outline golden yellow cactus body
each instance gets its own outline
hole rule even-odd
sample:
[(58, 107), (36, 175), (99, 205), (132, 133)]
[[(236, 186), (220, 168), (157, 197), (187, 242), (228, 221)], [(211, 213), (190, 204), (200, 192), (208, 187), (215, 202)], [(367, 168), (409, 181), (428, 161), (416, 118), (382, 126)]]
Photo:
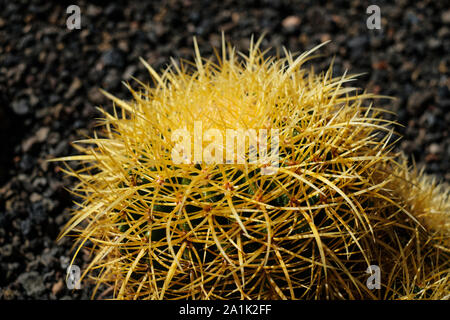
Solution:
[[(420, 298), (442, 298), (449, 295), (449, 252), (446, 237), (422, 226), (410, 198), (403, 201), (405, 189), (394, 187), (402, 182), (403, 167), (396, 162), (397, 155), (391, 151), (392, 123), (380, 117), (382, 112), (365, 101), (375, 97), (347, 86), (354, 76), (332, 77), (332, 68), (319, 75), (301, 68), (316, 48), (297, 57), (271, 58), (260, 52), (256, 43), (243, 58), (238, 58), (233, 49), (224, 45), (216, 63), (202, 60), (196, 46), (195, 72), (174, 63), (160, 75), (144, 62), (155, 82), (154, 87), (141, 82), (138, 90), (129, 88), (134, 100), (125, 102), (105, 93), (115, 104), (114, 113), (104, 113), (102, 136), (77, 142), (76, 146), (81, 155), (58, 159), (82, 161), (84, 168), (65, 171), (80, 181), (73, 191), (83, 199), (61, 235), (75, 234), (80, 248), (89, 240), (93, 258), (87, 271), (98, 282), (113, 286), (115, 299), (267, 299)], [(224, 136), (227, 129), (279, 129), (279, 165), (274, 174), (262, 175), (262, 163), (199, 163), (192, 157), (182, 164), (174, 164), (171, 152), (177, 143), (171, 139), (174, 130), (184, 128), (192, 134), (197, 121), (202, 123), (202, 132), (217, 128)], [(371, 265), (379, 265), (383, 273), (382, 289), (372, 290), (366, 286), (367, 268)], [(203, 137), (200, 149), (208, 148), (209, 141)], [(197, 147), (193, 137), (191, 150)], [(448, 196), (443, 205), (448, 209)]]

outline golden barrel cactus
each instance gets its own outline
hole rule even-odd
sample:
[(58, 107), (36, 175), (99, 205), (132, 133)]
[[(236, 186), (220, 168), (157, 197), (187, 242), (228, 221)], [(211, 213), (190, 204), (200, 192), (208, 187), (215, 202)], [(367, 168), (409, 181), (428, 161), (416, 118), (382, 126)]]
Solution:
[[(97, 283), (112, 286), (115, 299), (398, 299), (446, 298), (449, 294), (448, 189), (438, 190), (406, 166), (392, 150), (393, 123), (382, 118), (383, 111), (371, 105), (372, 94), (359, 92), (347, 84), (356, 77), (347, 75), (332, 77), (332, 66), (326, 73), (318, 74), (301, 67), (319, 47), (295, 57), (287, 52), (285, 58), (273, 58), (260, 51), (259, 42), (251, 44), (248, 55), (238, 56), (233, 48), (224, 44), (215, 61), (202, 59), (195, 44), (196, 59), (191, 67), (173, 62), (161, 75), (143, 61), (154, 81), (154, 87), (139, 81), (139, 90), (127, 85), (133, 97), (132, 101), (122, 101), (104, 92), (115, 103), (112, 113), (102, 110), (104, 131), (90, 139), (74, 144), (81, 154), (55, 160), (62, 161), (79, 161), (82, 165), (64, 172), (80, 180), (73, 190), (82, 200), (61, 235), (75, 235), (79, 249), (85, 245), (94, 255), (84, 275), (89, 274)], [(374, 265), (381, 269), (380, 289), (369, 288), (367, 280)]]

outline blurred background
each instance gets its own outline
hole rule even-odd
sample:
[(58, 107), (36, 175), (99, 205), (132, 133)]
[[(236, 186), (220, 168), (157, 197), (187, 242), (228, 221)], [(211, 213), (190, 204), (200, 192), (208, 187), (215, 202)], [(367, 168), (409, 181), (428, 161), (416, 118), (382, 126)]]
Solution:
[[(266, 32), (262, 48), (272, 47), (274, 54), (284, 46), (290, 51), (301, 52), (327, 40), (332, 41), (318, 52), (325, 56), (312, 62), (317, 71), (326, 70), (335, 55), (335, 75), (341, 75), (347, 68), (350, 73), (365, 72), (354, 85), (376, 93), (393, 96), (396, 100), (381, 100), (376, 103), (396, 113), (395, 117), (403, 127), (396, 128), (405, 137), (397, 146), (421, 167), (441, 181), (449, 182), (450, 66), (450, 6), (448, 1), (328, 1), (234, 0), (206, 1), (184, 0), (149, 1), (17, 1), (0, 0), (0, 209), (0, 299), (86, 299), (90, 297), (91, 286), (83, 281), (81, 290), (67, 290), (64, 277), (71, 254), (71, 239), (54, 240), (69, 217), (72, 199), (67, 190), (74, 182), (63, 177), (56, 164), (45, 162), (49, 158), (74, 154), (70, 142), (92, 134), (98, 113), (94, 106), (111, 106), (97, 89), (102, 88), (124, 99), (129, 96), (121, 81), (132, 81), (131, 76), (149, 82), (148, 73), (139, 61), (141, 56), (158, 71), (171, 62), (169, 57), (193, 59), (193, 36), (197, 37), (202, 56), (209, 57), (213, 52), (212, 47), (220, 47), (222, 29), (227, 40), (246, 53), (252, 33), (257, 37)], [(368, 29), (366, 20), (372, 15), (365, 12), (370, 4), (380, 7), (381, 29)], [(72, 14), (65, 11), (71, 4), (80, 7), (81, 29), (68, 29), (67, 20)], [(83, 270), (89, 257), (85, 251), (74, 261)], [(106, 291), (102, 297), (110, 297)]]

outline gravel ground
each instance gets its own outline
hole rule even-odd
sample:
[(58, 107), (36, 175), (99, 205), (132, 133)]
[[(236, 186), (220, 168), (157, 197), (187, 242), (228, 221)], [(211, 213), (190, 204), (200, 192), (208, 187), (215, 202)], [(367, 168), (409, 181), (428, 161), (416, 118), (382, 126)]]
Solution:
[[(319, 51), (326, 56), (314, 62), (316, 69), (324, 70), (335, 54), (335, 73), (340, 75), (347, 69), (352, 73), (366, 72), (355, 85), (380, 93), (396, 97), (395, 101), (381, 101), (377, 103), (394, 111), (403, 127), (398, 129), (405, 139), (397, 146), (441, 181), (450, 182), (449, 162), (450, 86), (450, 6), (443, 1), (398, 1), (394, 6), (388, 2), (342, 1), (233, 1), (229, 0), (213, 1), (176, 0), (170, 1), (99, 1), (78, 1), (82, 22), (80, 30), (68, 30), (66, 26), (66, 9), (72, 1), (14, 1), (0, 0), (0, 129), (2, 148), (0, 155), (0, 299), (88, 299), (92, 288), (85, 282), (81, 290), (68, 290), (64, 282), (65, 269), (71, 256), (71, 239), (55, 242), (59, 231), (68, 219), (72, 203), (71, 196), (67, 190), (74, 182), (63, 177), (57, 165), (45, 162), (48, 158), (73, 154), (70, 142), (92, 133), (97, 113), (94, 106), (110, 104), (97, 90), (103, 88), (122, 98), (129, 95), (120, 83), (133, 77), (147, 81), (148, 75), (138, 58), (142, 57), (157, 69), (164, 67), (171, 57), (192, 59), (193, 47), (192, 36), (196, 35), (202, 52), (206, 57), (212, 53), (211, 46), (220, 46), (220, 31), (224, 30), (227, 38), (241, 50), (247, 49), (251, 34), (258, 36), (263, 32), (267, 34), (261, 46), (277, 48), (285, 46), (292, 51), (304, 51), (330, 38), (331, 43)], [(366, 7), (376, 3), (381, 9), (381, 30), (369, 30), (366, 26)], [(74, 262), (83, 269), (89, 258), (87, 251)]]

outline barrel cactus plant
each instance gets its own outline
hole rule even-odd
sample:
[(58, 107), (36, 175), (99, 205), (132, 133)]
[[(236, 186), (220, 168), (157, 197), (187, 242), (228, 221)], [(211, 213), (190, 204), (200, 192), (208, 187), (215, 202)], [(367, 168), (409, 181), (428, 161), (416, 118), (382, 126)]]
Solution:
[[(89, 267), (83, 272), (97, 283), (94, 298), (101, 283), (111, 287), (115, 299), (410, 299), (445, 298), (449, 296), (449, 191), (408, 167), (400, 155), (393, 151), (394, 123), (383, 118), (384, 111), (372, 105), (373, 94), (361, 92), (348, 84), (356, 78), (351, 75), (333, 76), (332, 67), (321, 75), (302, 66), (320, 46), (298, 56), (287, 52), (284, 58), (267, 57), (252, 40), (249, 54), (239, 57), (231, 46), (224, 45), (214, 61), (202, 59), (195, 44), (195, 61), (191, 67), (173, 62), (161, 75), (143, 61), (155, 85), (139, 82), (139, 89), (127, 85), (133, 97), (130, 101), (121, 100), (105, 92), (115, 105), (111, 113), (101, 109), (103, 130), (90, 139), (74, 143), (80, 154), (55, 160), (76, 161), (81, 165), (63, 170), (80, 181), (73, 190), (81, 199), (60, 236), (75, 235), (78, 251), (85, 246), (93, 255)], [(241, 147), (249, 146), (239, 158), (237, 149), (222, 142), (228, 129), (248, 134)], [(381, 269), (380, 287), (374, 289), (366, 284), (372, 265)], [(251, 132), (276, 132), (266, 135), (266, 144), (254, 139)], [(271, 161), (249, 161), (262, 150)], [(220, 161), (230, 151), (232, 161)], [(182, 154), (181, 161), (174, 161), (174, 155)], [(175, 136), (178, 129), (187, 134)]]

